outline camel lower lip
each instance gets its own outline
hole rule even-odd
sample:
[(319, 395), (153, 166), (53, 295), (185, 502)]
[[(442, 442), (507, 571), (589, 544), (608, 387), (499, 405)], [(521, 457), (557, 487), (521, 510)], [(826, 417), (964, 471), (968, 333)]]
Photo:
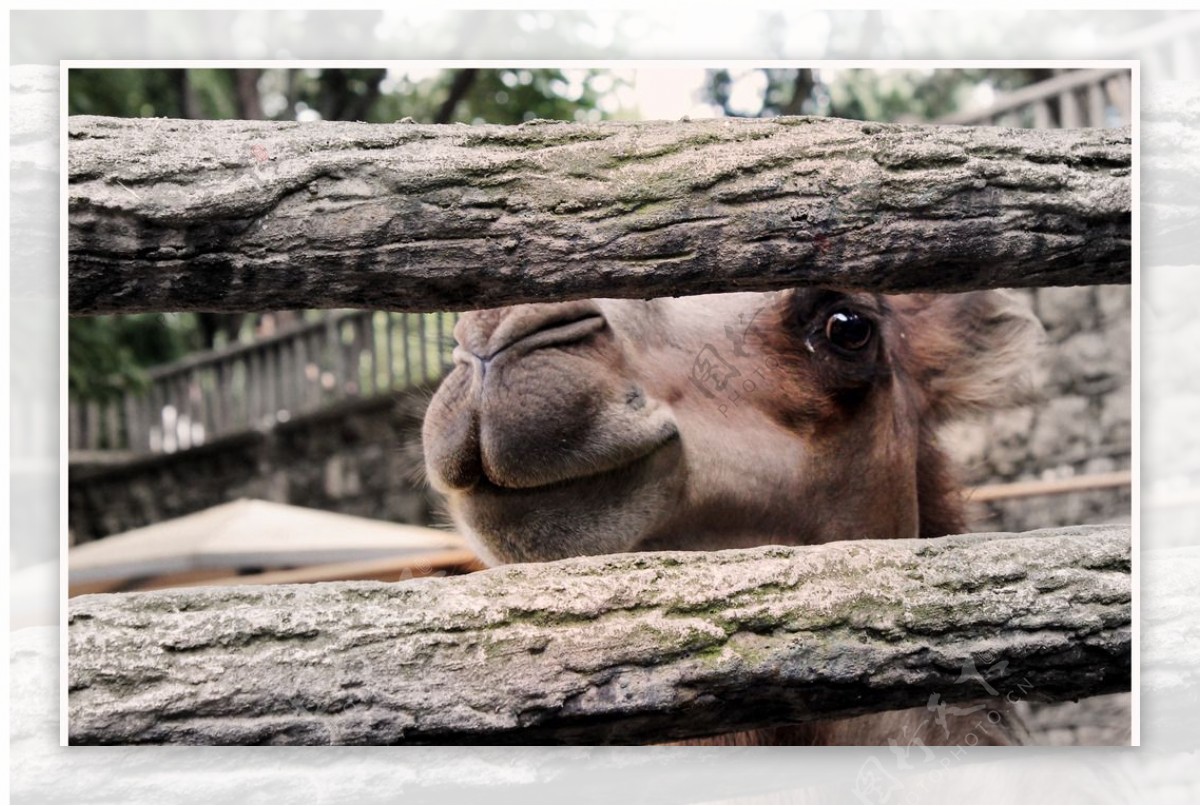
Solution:
[(679, 439), (679, 431), (673, 427), (662, 438), (634, 459), (621, 465), (596, 472), (583, 474), (542, 485), (523, 487), (511, 487), (498, 484), (484, 475), (475, 486), (475, 491), (503, 495), (532, 495), (555, 492), (581, 484), (594, 483), (604, 479), (635, 472), (645, 466), (664, 449)]
[(683, 466), (682, 441), (674, 435), (640, 458), (602, 472), (528, 488), (504, 488), (485, 481), (449, 496), (448, 505), (456, 524), (492, 562), (542, 562), (570, 556), (604, 554), (628, 550), (663, 519), (682, 495)]

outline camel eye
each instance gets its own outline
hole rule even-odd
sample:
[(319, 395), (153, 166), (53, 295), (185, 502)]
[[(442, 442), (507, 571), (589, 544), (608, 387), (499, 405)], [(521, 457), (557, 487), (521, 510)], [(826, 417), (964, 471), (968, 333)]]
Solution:
[(830, 344), (837, 348), (847, 351), (857, 351), (863, 349), (871, 340), (874, 330), (874, 326), (870, 319), (863, 315), (850, 310), (839, 310), (831, 314), (825, 323), (825, 335)]

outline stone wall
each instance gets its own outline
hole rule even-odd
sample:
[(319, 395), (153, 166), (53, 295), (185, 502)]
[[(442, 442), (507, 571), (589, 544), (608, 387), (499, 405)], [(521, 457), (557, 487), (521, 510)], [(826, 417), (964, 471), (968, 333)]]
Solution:
[(271, 431), (258, 431), (222, 438), (197, 448), (120, 463), (72, 464), (69, 470), (69, 526), (72, 539), (79, 543), (182, 515), (243, 497), (256, 498), (399, 522), (428, 523), (435, 519), (436, 503), (420, 481), (422, 462), (419, 441), (420, 419), (430, 392), (423, 392), (348, 402), (313, 415), (278, 424)]
[[(1131, 290), (1129, 286), (1083, 286), (1017, 291), (1030, 301), (1046, 330), (1046, 347), (1038, 366), (1038, 386), (1043, 392), (1039, 402), (994, 414), (983, 421), (955, 426), (945, 436), (945, 445), (961, 463), (965, 482), (975, 485), (1034, 479), (1057, 479), (1131, 468), (1132, 412), (1131, 379)], [(974, 525), (978, 529), (1019, 531), (1050, 526), (1129, 521), (1132, 505), (1129, 487), (998, 501), (976, 507)]]

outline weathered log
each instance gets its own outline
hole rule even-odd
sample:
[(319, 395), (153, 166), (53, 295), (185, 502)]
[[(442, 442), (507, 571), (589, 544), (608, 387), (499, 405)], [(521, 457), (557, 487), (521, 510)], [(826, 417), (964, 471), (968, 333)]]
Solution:
[(1059, 131), (879, 124), (817, 117), (580, 125), (538, 121), (516, 126), (149, 120), (73, 117), (69, 122), (69, 310), (74, 314), (183, 310), (239, 311), (325, 307), (361, 307), (397, 310), (460, 310), (539, 300), (596, 297), (646, 297), (822, 284), (893, 292), (1129, 282), (1131, 262), (1131, 138), (1130, 129)]
[(218, 588), (83, 596), (69, 602), (69, 732), (71, 743), (602, 743), (658, 741), (896, 708), (979, 699), (988, 694), (1047, 702), (1129, 689), (1131, 659), (1130, 531), (1112, 525), (921, 540), (855, 541), (811, 547), (615, 555), (499, 568), (464, 577), (402, 583), (333, 583), (298, 586)]

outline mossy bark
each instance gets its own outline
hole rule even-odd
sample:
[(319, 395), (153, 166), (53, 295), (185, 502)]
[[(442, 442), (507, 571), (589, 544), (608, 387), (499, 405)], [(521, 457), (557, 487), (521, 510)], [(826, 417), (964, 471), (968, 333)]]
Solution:
[(632, 298), (819, 285), (893, 292), (1129, 282), (1131, 262), (1131, 130), (1050, 131), (879, 124), (820, 118), (584, 124), (541, 122), (507, 126), (151, 120), (74, 117), (69, 122), (69, 311), (74, 314), (195, 310), (226, 311), (334, 307), (404, 310), (462, 310), (541, 300), (598, 297)]
[(392, 743), (604, 743), (657, 742), (909, 707), (1000, 697), (1052, 701), (1129, 689), (1131, 662), (1130, 532), (1127, 526), (1066, 528), (1014, 535), (973, 535), (924, 540), (858, 541), (809, 547), (616, 555), (503, 567), (463, 577), (392, 584), (352, 582), (300, 586), (211, 588), (77, 597), (69, 605), (69, 730), (71, 743), (335, 744)]

